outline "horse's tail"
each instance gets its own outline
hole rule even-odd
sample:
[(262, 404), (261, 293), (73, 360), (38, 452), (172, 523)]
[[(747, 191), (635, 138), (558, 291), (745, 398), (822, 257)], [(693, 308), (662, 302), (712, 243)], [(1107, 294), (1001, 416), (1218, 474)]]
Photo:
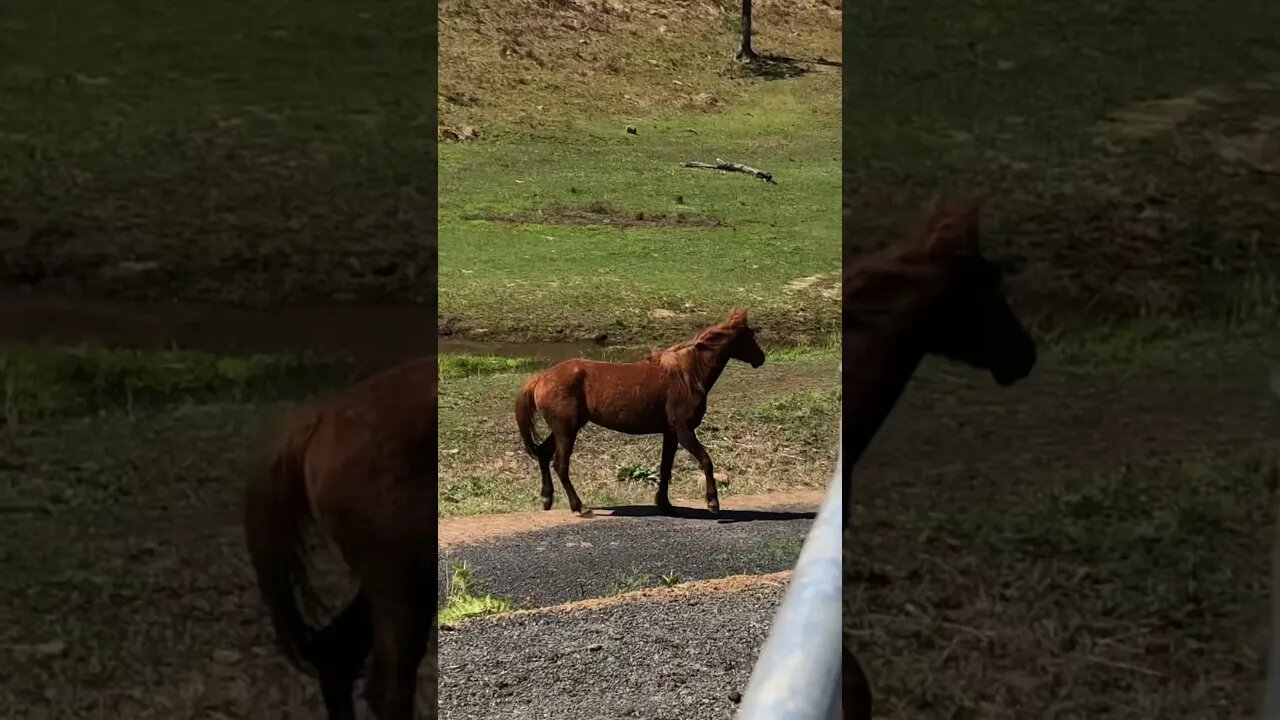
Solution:
[(538, 443), (534, 435), (534, 416), (537, 408), (534, 396), (534, 388), (537, 378), (536, 376), (527, 382), (521, 390), (517, 398), (515, 408), (516, 419), (522, 441), (527, 452), (530, 456), (537, 457), (537, 447)]
[(305, 452), (318, 424), (318, 418), (289, 427), (248, 485), (244, 518), (247, 544), (263, 601), (269, 612), (279, 646), (291, 664), (305, 673), (315, 674), (314, 639), (317, 631), (307, 624), (301, 601), (315, 598), (309, 579), (305, 537), (314, 521), (307, 492), (304, 470)]

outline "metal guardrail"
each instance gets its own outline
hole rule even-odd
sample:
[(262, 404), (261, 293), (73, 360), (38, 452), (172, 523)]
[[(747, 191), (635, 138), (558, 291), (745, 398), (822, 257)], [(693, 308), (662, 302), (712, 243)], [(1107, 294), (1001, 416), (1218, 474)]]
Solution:
[[(1272, 557), (1272, 618), (1266, 676), (1260, 713), (1258, 717), (1262, 720), (1274, 720), (1280, 717), (1280, 504), (1278, 504), (1276, 536), (1273, 540)], [(1270, 380), (1270, 391), (1280, 400), (1280, 368), (1272, 372)]]
[(738, 720), (840, 720), (843, 715), (841, 702), (842, 658), (842, 503), (841, 466), (838, 460), (836, 473), (801, 552), (788, 590), (757, 660), (737, 716)]

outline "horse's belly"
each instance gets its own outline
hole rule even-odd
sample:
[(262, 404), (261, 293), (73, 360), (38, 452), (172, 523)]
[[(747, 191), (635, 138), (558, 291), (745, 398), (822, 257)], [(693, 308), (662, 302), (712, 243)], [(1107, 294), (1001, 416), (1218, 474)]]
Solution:
[(598, 425), (617, 432), (636, 435), (662, 433), (666, 428), (665, 415), (661, 406), (651, 408), (647, 407), (642, 408), (634, 406), (627, 407), (605, 407), (591, 408), (589, 420)]

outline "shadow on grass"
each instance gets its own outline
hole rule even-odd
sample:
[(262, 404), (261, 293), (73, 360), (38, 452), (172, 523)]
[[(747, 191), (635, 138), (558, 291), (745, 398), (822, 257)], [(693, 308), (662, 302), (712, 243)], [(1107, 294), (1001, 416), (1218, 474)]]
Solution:
[(806, 59), (774, 54), (760, 54), (753, 58), (743, 62), (742, 66), (745, 73), (766, 80), (775, 80), (796, 78), (815, 70), (825, 70), (829, 68), (842, 68), (842, 63), (821, 58)]

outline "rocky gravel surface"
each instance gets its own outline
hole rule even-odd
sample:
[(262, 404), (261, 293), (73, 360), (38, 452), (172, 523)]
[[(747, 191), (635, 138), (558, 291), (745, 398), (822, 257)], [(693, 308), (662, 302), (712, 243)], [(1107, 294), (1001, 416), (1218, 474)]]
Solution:
[(445, 720), (728, 720), (732, 716), (786, 587), (779, 579), (744, 579), (739, 589), (711, 592), (655, 591), (643, 599), (620, 602), (587, 603), (572, 612), (559, 610), (505, 615), (468, 622), (442, 632), (439, 647), (440, 677), (440, 719)]

